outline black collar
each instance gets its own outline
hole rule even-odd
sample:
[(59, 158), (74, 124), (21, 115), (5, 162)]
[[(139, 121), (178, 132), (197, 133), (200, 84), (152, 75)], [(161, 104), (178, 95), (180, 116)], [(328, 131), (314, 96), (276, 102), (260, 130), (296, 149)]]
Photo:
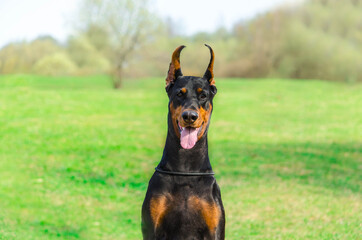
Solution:
[(156, 173), (157, 172), (170, 175), (187, 176), (212, 176), (216, 173), (212, 172), (207, 173), (195, 172), (178, 172), (166, 171), (162, 170), (157, 167), (155, 169)]

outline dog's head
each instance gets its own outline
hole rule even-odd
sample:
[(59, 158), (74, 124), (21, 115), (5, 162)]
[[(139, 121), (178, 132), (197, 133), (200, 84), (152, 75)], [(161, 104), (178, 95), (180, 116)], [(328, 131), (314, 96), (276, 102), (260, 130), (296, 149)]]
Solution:
[(194, 147), (197, 141), (204, 137), (207, 131), (213, 107), (213, 103), (212, 101), (217, 91), (215, 84), (213, 71), (214, 59), (214, 53), (211, 47), (205, 44), (210, 49), (211, 58), (207, 69), (203, 77), (187, 76), (183, 76), (182, 73), (180, 63), (180, 53), (185, 46), (178, 47), (173, 53), (166, 81), (166, 90), (169, 97), (169, 115), (171, 118), (173, 129), (175, 134), (180, 140), (181, 146), (185, 149), (190, 149)]

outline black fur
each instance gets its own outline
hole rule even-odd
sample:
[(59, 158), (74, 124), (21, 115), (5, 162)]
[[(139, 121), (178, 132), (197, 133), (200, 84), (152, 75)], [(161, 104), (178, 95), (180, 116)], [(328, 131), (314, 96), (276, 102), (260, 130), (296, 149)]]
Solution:
[[(192, 239), (196, 240), (217, 239), (224, 239), (225, 231), (225, 216), (219, 188), (213, 176), (177, 176), (155, 172), (150, 180), (145, 199), (142, 208), (142, 231), (144, 240), (162, 240)], [(180, 144), (180, 139), (177, 135), (174, 129), (170, 109), (171, 103), (174, 108), (181, 106), (186, 109), (200, 109), (200, 107), (211, 112), (210, 105), (213, 106), (213, 99), (217, 91), (215, 86), (210, 84), (208, 80), (204, 78), (189, 76), (178, 76), (173, 83), (169, 85), (166, 89), (169, 99), (168, 130), (166, 142), (161, 161), (158, 166), (160, 170), (179, 172), (212, 172), (212, 168), (209, 160), (208, 151), (207, 133), (210, 121), (208, 121), (205, 132), (192, 149), (183, 149)], [(204, 201), (217, 207), (220, 214), (217, 220), (218, 223), (215, 229), (210, 229), (205, 220), (205, 216), (193, 206), (190, 206), (190, 199), (195, 197)], [(158, 196), (168, 196), (168, 200), (173, 199), (167, 203), (167, 210), (156, 228), (151, 215), (150, 205), (151, 199)], [(179, 94), (182, 88), (186, 89), (186, 94)], [(201, 88), (202, 92), (196, 90)]]

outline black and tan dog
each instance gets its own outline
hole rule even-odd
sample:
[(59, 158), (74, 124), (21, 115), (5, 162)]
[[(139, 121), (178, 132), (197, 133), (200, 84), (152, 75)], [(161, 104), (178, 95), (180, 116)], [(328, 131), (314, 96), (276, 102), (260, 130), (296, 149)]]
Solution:
[(213, 107), (213, 98), (217, 91), (213, 77), (214, 54), (212, 48), (205, 44), (209, 48), (211, 55), (211, 60), (203, 77), (183, 76), (180, 65), (180, 52), (186, 46), (180, 46), (174, 51), (166, 80), (166, 90), (169, 98), (168, 131), (166, 142), (162, 158), (150, 181), (142, 209), (142, 225), (143, 239), (150, 240), (158, 239), (167, 240), (189, 240), (224, 239), (225, 231), (225, 216), (219, 188), (213, 175), (208, 154), (207, 134)]

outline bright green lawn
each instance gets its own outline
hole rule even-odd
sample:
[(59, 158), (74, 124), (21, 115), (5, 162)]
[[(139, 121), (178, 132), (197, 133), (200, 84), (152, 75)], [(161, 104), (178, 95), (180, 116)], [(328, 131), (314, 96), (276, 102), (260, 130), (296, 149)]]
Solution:
[[(166, 131), (167, 100), (163, 79), (149, 79), (126, 82), (122, 91), (113, 91), (106, 77), (76, 78), (52, 78), (17, 75), (0, 77), (0, 239), (141, 239), (140, 222), (140, 209), (149, 179), (162, 154)], [(218, 79), (217, 83), (218, 89), (209, 133), (211, 161), (221, 188), (227, 216), (226, 239), (362, 239), (361, 177), (362, 85), (351, 85), (318, 81), (252, 80), (228, 80)]]

